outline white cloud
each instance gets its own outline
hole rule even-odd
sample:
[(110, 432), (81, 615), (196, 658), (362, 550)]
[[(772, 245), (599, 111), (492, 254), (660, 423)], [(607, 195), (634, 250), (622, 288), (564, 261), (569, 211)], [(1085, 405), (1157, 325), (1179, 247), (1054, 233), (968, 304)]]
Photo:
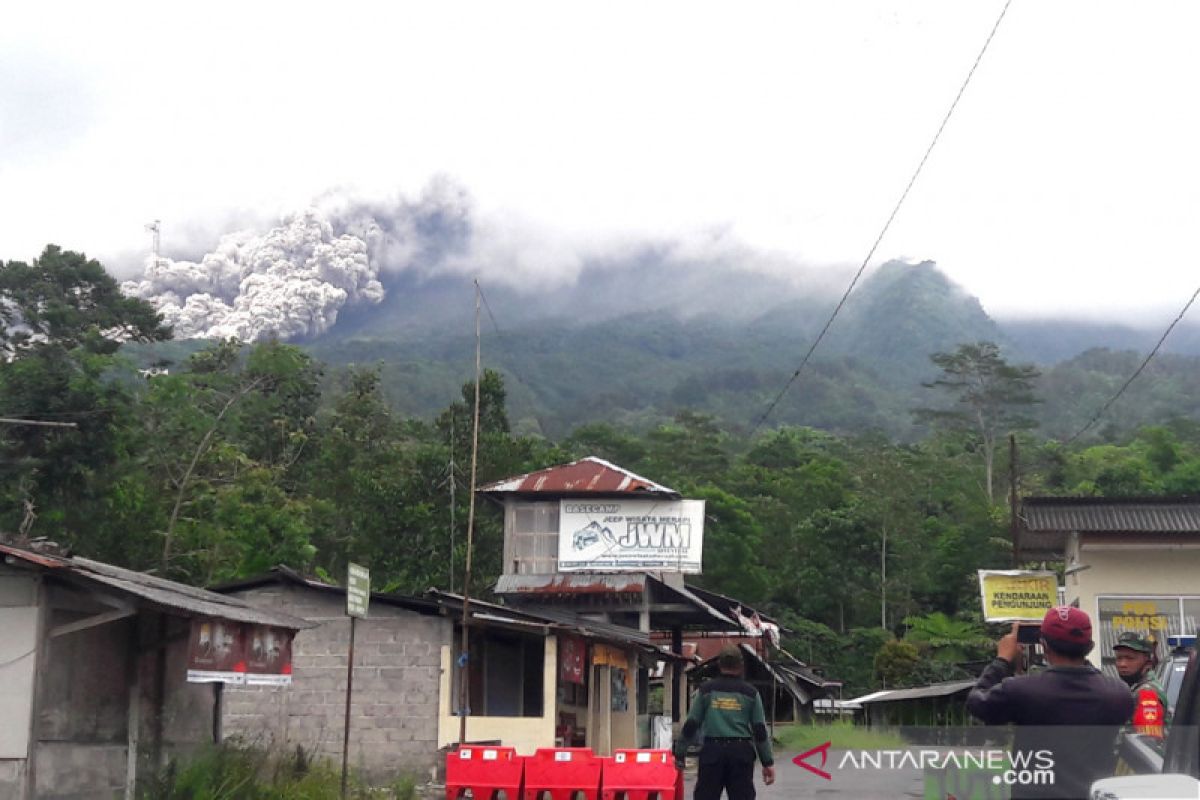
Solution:
[[(753, 247), (808, 263), (857, 266), (885, 219), (1002, 5), (953, 2), (812, 2), (735, 6), (713, 3), (344, 4), (312, 14), (278, 3), (20, 5), (9, 10), (0, 39), (6, 70), (24, 84), (58, 86), (54, 109), (86, 108), (86, 114), (40, 117), (0, 81), (0, 109), (15, 108), (22, 121), (0, 115), (0, 126), (39, 129), (39, 150), (0, 150), (0, 258), (29, 258), (49, 240), (109, 259), (146, 245), (143, 223), (161, 217), (168, 253), (183, 229), (223, 230), (231, 208), (277, 218), (335, 185), (379, 198), (414, 191), (436, 173), (452, 174), (475, 195), (480, 240), (516, 269), (571, 276), (588, 244), (640, 237), (682, 239), (720, 228)], [(1189, 232), (1200, 211), (1200, 115), (1189, 101), (1200, 55), (1190, 38), (1200, 23), (1200, 6), (1186, 1), (1143, 6), (1078, 0), (1051, 4), (1014, 3), (971, 87), (876, 260), (914, 252), (932, 257), (994, 310), (1116, 315), (1181, 302), (1194, 287)]]

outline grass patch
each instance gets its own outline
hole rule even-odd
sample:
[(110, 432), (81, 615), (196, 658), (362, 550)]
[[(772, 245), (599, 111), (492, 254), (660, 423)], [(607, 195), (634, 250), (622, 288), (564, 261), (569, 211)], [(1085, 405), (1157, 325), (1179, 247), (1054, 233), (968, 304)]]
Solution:
[[(173, 761), (159, 774), (148, 781), (139, 794), (139, 800), (340, 800), (340, 768), (329, 761), (313, 759), (301, 747), (290, 753), (275, 752), (230, 739), (221, 745), (202, 748), (183, 761)], [(351, 772), (349, 776), (347, 796), (356, 800), (416, 800), (417, 786), (412, 776), (401, 775), (388, 787), (370, 787)]]
[(892, 749), (906, 747), (906, 742), (898, 734), (884, 732), (842, 721), (825, 724), (802, 724), (775, 727), (775, 735), (782, 749), (804, 751), (831, 741), (831, 748), (861, 750)]

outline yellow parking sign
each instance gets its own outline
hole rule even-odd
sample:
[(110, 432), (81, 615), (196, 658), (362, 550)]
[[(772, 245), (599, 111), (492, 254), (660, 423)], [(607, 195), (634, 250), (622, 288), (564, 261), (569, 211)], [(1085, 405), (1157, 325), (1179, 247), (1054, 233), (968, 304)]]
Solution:
[(1041, 622), (1046, 611), (1058, 604), (1058, 587), (1056, 573), (1044, 571), (999, 570), (978, 570), (985, 621), (993, 622), (1007, 622), (1020, 621)]

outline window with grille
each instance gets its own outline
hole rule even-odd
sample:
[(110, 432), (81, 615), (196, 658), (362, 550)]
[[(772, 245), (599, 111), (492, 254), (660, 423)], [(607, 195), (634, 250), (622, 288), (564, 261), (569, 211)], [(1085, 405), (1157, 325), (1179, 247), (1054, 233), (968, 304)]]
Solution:
[(555, 503), (520, 504), (514, 507), (511, 532), (512, 540), (510, 574), (554, 574), (557, 570), (557, 557), (559, 518), (559, 505)]

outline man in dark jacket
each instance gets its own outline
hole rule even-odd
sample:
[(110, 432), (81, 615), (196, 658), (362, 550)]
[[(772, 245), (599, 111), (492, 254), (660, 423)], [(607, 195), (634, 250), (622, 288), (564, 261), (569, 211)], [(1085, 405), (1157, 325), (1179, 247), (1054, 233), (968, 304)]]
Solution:
[(1115, 763), (1114, 743), (1121, 726), (1131, 717), (1134, 702), (1126, 685), (1089, 665), (1085, 658), (1094, 646), (1090, 617), (1078, 608), (1062, 606), (1048, 610), (1040, 626), (1040, 640), (1049, 668), (1035, 674), (1016, 676), (1022, 649), (1017, 640), (1017, 625), (997, 643), (997, 658), (986, 668), (968, 697), (967, 706), (970, 713), (988, 725), (1016, 724), (1013, 752), (1015, 758), (1049, 752), (1053, 760), (1053, 783), (1049, 785), (1013, 785), (1013, 798), (1087, 798), (1092, 781), (1112, 774)]
[(774, 783), (773, 756), (761, 699), (756, 689), (741, 678), (744, 663), (741, 651), (733, 646), (723, 649), (717, 658), (721, 676), (707, 682), (700, 687), (674, 749), (677, 764), (682, 765), (688, 746), (702, 730), (704, 737), (699, 759), (699, 769), (693, 800), (719, 800), (723, 790), (727, 791), (729, 800), (752, 800), (756, 795), (753, 778), (756, 757), (762, 763), (764, 784)]

